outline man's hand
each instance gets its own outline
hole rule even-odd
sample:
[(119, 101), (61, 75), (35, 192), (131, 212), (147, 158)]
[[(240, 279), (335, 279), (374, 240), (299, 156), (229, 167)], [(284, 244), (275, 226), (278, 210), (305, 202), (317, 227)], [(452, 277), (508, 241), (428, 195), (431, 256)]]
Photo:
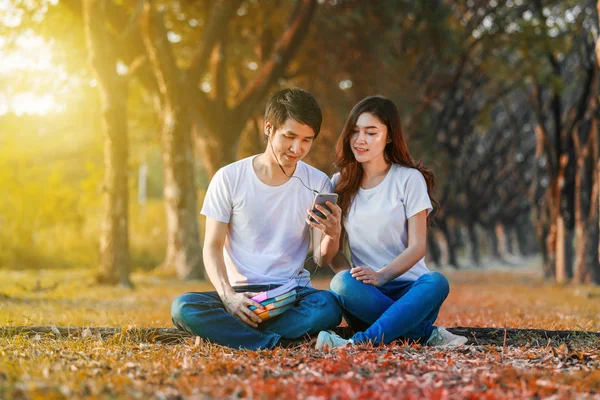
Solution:
[(386, 283), (386, 281), (380, 273), (375, 271), (371, 268), (367, 266), (358, 266), (350, 269), (351, 276), (365, 284), (367, 284), (378, 287)]
[(321, 218), (310, 210), (307, 210), (309, 217), (312, 217), (316, 222), (311, 221), (308, 217), (306, 221), (309, 225), (322, 231), (326, 235), (338, 241), (341, 234), (341, 208), (337, 205), (327, 200), (326, 204), (331, 210), (331, 212), (324, 207), (318, 204), (315, 205), (315, 208), (325, 215), (325, 218)]
[(233, 291), (222, 296), (222, 301), (227, 311), (252, 327), (257, 328), (258, 324), (262, 322), (262, 319), (249, 308), (249, 306), (255, 306), (260, 309), (263, 309), (263, 305), (250, 299), (258, 293), (253, 293), (249, 292), (239, 293)]

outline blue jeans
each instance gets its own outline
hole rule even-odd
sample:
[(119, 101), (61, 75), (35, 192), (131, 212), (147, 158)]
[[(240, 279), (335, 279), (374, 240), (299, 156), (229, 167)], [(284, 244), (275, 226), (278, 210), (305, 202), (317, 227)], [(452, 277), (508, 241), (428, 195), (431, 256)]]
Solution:
[[(254, 350), (274, 348), (282, 339), (297, 339), (302, 337), (306, 334), (313, 335), (322, 330), (333, 329), (341, 322), (342, 314), (341, 309), (333, 294), (327, 291), (307, 287), (297, 288), (298, 294), (295, 306), (286, 311), (282, 314), (260, 323), (258, 328), (253, 328), (231, 314), (227, 312), (217, 292), (190, 292), (179, 297), (172, 303), (171, 312), (173, 322), (177, 328), (224, 346)], [(236, 292), (260, 292), (274, 288), (280, 285), (250, 285), (233, 287)]]
[(342, 307), (345, 319), (352, 328), (359, 332), (352, 337), (355, 343), (364, 343), (371, 342), (376, 345), (387, 344), (400, 337), (404, 338), (427, 341), (435, 328), (433, 324), (437, 318), (440, 309), (449, 292), (449, 285), (447, 279), (441, 274), (437, 272), (432, 272), (422, 275), (417, 281), (391, 281), (379, 287), (365, 284), (352, 277), (349, 270), (345, 270), (336, 274), (330, 283), (330, 289), (337, 298)]

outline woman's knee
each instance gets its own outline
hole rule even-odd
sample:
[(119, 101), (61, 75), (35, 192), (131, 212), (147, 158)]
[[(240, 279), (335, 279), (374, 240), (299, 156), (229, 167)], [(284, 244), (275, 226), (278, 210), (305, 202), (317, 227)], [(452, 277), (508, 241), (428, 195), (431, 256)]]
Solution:
[(350, 274), (350, 270), (343, 270), (345, 271), (338, 272), (332, 279), (330, 283), (330, 290), (337, 295), (343, 295), (347, 294), (352, 293), (354, 287), (359, 282)]
[(430, 272), (424, 276), (429, 283), (434, 286), (436, 292), (442, 293), (446, 297), (449, 292), (449, 283), (446, 277), (442, 274), (436, 271), (437, 272)]

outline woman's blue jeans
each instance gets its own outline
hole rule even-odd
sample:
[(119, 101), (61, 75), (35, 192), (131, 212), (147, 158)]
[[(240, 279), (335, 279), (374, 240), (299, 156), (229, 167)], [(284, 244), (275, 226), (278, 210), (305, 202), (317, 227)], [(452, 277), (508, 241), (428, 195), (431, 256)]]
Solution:
[[(302, 337), (306, 334), (313, 335), (322, 330), (332, 329), (340, 324), (342, 316), (341, 309), (333, 294), (327, 291), (307, 287), (297, 288), (298, 294), (295, 306), (280, 315), (260, 323), (257, 329), (253, 328), (231, 314), (227, 312), (217, 292), (190, 292), (179, 297), (172, 303), (171, 312), (173, 322), (177, 328), (215, 343), (234, 348), (255, 350), (260, 349), (270, 349), (276, 346), (281, 339), (297, 339)], [(238, 292), (260, 292), (274, 288), (280, 285), (252, 285), (233, 288)]]
[(365, 284), (352, 277), (348, 269), (335, 275), (330, 284), (330, 289), (337, 298), (342, 307), (345, 319), (352, 328), (358, 332), (351, 338), (357, 343), (387, 344), (400, 337), (426, 342), (435, 328), (433, 324), (437, 318), (440, 309), (449, 292), (449, 285), (447, 279), (441, 274), (437, 272), (432, 272), (422, 275), (417, 281), (391, 281), (379, 287)]

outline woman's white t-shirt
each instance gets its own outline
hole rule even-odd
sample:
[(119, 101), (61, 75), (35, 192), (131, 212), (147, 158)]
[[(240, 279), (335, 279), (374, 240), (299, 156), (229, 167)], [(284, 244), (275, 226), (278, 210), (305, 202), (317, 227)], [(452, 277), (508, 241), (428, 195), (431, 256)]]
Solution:
[[(427, 214), (432, 211), (432, 206), (424, 177), (417, 169), (404, 167), (397, 164), (393, 164), (382, 182), (374, 188), (368, 189), (360, 188), (352, 202), (347, 216), (344, 222), (344, 226), (347, 233), (353, 266), (368, 266), (377, 271), (384, 267), (405, 250), (408, 245), (408, 219), (423, 210), (427, 210)], [(430, 272), (423, 257), (409, 270), (394, 280), (414, 281), (424, 274)], [(339, 177), (339, 172), (332, 177), (332, 183), (335, 188)]]
[(228, 223), (228, 230), (224, 247), (224, 259), (229, 280), (232, 285), (267, 284), (282, 284), (294, 277), (298, 278), (300, 285), (308, 285), (310, 274), (304, 267), (309, 245), (309, 227), (306, 223), (307, 211), (312, 205), (315, 194), (303, 186), (302, 181), (310, 188), (320, 192), (331, 192), (331, 183), (327, 175), (302, 161), (298, 162), (293, 176), (302, 180), (294, 178), (279, 186), (270, 186), (262, 182), (256, 174), (252, 165), (253, 157), (249, 157), (226, 166), (217, 171), (208, 187), (201, 214), (221, 222)]

